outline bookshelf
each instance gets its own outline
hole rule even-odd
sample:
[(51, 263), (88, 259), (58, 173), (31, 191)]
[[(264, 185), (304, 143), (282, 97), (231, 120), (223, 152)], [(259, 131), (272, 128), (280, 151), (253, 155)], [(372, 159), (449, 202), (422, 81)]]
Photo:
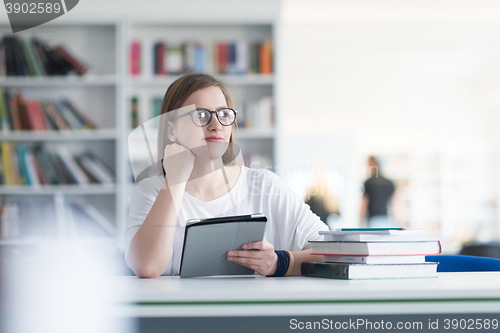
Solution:
[[(272, 68), (274, 31), (273, 22), (207, 23), (193, 20), (190, 24), (185, 21), (164, 23), (138, 22), (131, 23), (127, 30), (129, 65), (127, 69), (129, 81), (128, 97), (129, 105), (134, 98), (137, 113), (134, 117), (140, 124), (158, 114), (162, 98), (168, 86), (187, 70), (199, 68), (220, 78), (230, 86), (235, 98), (238, 115), (239, 127), (236, 134), (237, 142), (241, 147), (247, 166), (274, 169), (276, 116), (274, 99), (275, 91), (275, 72)], [(256, 66), (253, 62), (254, 58), (265, 59), (265, 45), (271, 49), (266, 66)], [(224, 65), (224, 51), (220, 51), (221, 47), (232, 48), (232, 61), (226, 59)], [(202, 50), (200, 54), (191, 57), (193, 45)], [(178, 64), (173, 70), (167, 65), (170, 61)], [(158, 45), (162, 46), (164, 50), (157, 57)], [(158, 63), (158, 59), (165, 59), (165, 64)], [(169, 51), (173, 48), (174, 55)]]
[[(0, 239), (0, 246), (25, 245), (35, 245), (48, 239), (73, 238), (79, 241), (78, 220), (80, 211), (71, 213), (71, 207), (86, 207), (103, 220), (109, 221), (113, 232), (112, 237), (86, 236), (82, 240), (91, 244), (102, 244), (104, 240), (120, 249), (128, 211), (128, 199), (132, 188), (130, 162), (128, 155), (128, 137), (132, 130), (131, 99), (137, 97), (138, 121), (143, 122), (154, 117), (156, 107), (170, 84), (183, 73), (156, 74), (154, 70), (153, 45), (158, 42), (177, 45), (189, 42), (203, 43), (209, 45), (238, 43), (249, 49), (251, 45), (267, 43), (274, 49), (275, 33), (274, 22), (270, 19), (256, 21), (244, 20), (221, 23), (210, 20), (175, 20), (150, 22), (83, 19), (74, 23), (66, 21), (50, 23), (18, 34), (22, 38), (38, 37), (50, 45), (64, 45), (89, 68), (88, 72), (82, 75), (32, 76), (12, 76), (0, 75), (0, 89), (4, 91), (20, 92), (26, 99), (39, 100), (67, 98), (98, 126), (94, 129), (9, 130), (0, 131), (0, 143), (8, 142), (11, 147), (24, 146), (27, 150), (40, 146), (56, 149), (63, 146), (75, 156), (90, 151), (112, 171), (114, 181), (105, 183), (92, 183), (27, 185), (23, 184), (0, 185), (0, 196), (3, 207), (17, 204), (17, 213), (27, 207), (37, 211), (47, 210), (44, 216), (53, 221), (45, 226), (53, 232), (44, 232), (43, 228), (31, 233), (23, 234), (24, 227), (20, 227), (27, 215), (21, 215), (16, 223), (19, 230), (11, 235)], [(274, 101), (276, 90), (276, 75), (274, 69), (268, 72), (248, 68), (243, 72), (233, 72), (207, 67), (206, 71), (219, 77), (231, 87), (240, 114), (255, 113), (253, 123), (241, 123), (236, 137), (243, 150), (247, 165), (274, 169), (275, 161), (278, 118)], [(134, 74), (130, 69), (131, 44), (134, 40), (140, 44), (140, 71)], [(11, 33), (8, 24), (0, 24), (0, 36)], [(214, 54), (206, 54), (208, 60), (214, 61)], [(272, 49), (270, 58), (271, 64), (276, 50)], [(264, 112), (259, 109), (259, 103), (267, 108)]]
[[(2, 224), (0, 246), (38, 245), (45, 242), (70, 239), (88, 244), (106, 244), (112, 246), (118, 244), (116, 235), (121, 228), (117, 222), (124, 217), (121, 207), (120, 172), (124, 158), (120, 155), (121, 133), (119, 108), (122, 88), (120, 78), (119, 59), (120, 25), (113, 23), (47, 24), (15, 35), (22, 44), (39, 38), (51, 50), (60, 44), (88, 68), (88, 72), (51, 75), (35, 75), (34, 71), (29, 75), (14, 75), (3, 68), (0, 78), (0, 88), (5, 94), (22, 96), (22, 100), (15, 108), (7, 101), (11, 118), (14, 113), (26, 119), (31, 126), (34, 118), (28, 109), (28, 103), (38, 104), (47, 129), (34, 131), (32, 127), (3, 126), (0, 132), (0, 144), (10, 147), (10, 158), (17, 173), (15, 182), (7, 182), (5, 169), (6, 151), (2, 151), (2, 184), (0, 188), (0, 196), (2, 208)], [(79, 155), (90, 153), (108, 169), (110, 180), (91, 179), (90, 173), (79, 174), (89, 181), (84, 183), (81, 178), (66, 182), (61, 178), (49, 180), (42, 167), (39, 156), (34, 153), (37, 149), (43, 149), (45, 157), (56, 155), (63, 150), (68, 152), (70, 163), (77, 163)], [(47, 102), (58, 106), (54, 109), (68, 123), (58, 103), (66, 99), (97, 127), (95, 128), (56, 127), (46, 108)], [(12, 36), (9, 25), (1, 24), (0, 36)], [(24, 162), (18, 150), (22, 146), (29, 156)], [(54, 164), (49, 165), (56, 170), (56, 174), (59, 178), (67, 168), (56, 169)], [(32, 165), (32, 175), (21, 167), (26, 165)], [(36, 59), (41, 63), (42, 56), (36, 52)], [(77, 164), (79, 171), (87, 169)]]

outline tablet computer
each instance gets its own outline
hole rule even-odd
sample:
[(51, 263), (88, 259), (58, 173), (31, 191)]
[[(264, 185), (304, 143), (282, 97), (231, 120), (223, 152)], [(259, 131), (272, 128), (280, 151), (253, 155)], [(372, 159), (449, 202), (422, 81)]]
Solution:
[(188, 220), (186, 224), (184, 243), (181, 259), (180, 272), (180, 277), (190, 277), (224, 275), (252, 275), (256, 273), (249, 268), (226, 260), (228, 250), (242, 249), (242, 245), (249, 242), (259, 241), (263, 240), (264, 233), (267, 219), (263, 214), (254, 214), (252, 215), (244, 215), (212, 218), (204, 219)]

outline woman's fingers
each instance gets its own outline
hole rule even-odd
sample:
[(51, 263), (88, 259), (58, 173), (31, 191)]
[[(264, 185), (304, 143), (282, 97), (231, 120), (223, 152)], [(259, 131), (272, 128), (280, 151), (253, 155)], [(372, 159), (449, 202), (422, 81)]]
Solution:
[(273, 245), (265, 241), (260, 241), (256, 242), (251, 242), (243, 245), (243, 250), (234, 250), (228, 251), (227, 258), (230, 261), (250, 268), (262, 275), (269, 275), (275, 273), (277, 262), (277, 257)]

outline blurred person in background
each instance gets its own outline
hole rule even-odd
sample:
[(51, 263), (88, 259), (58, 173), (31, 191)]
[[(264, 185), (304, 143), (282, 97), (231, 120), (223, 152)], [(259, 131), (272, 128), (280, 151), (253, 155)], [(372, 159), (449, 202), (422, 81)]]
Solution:
[(360, 216), (361, 226), (364, 226), (372, 228), (383, 227), (397, 227), (396, 222), (389, 214), (395, 191), (395, 185), (391, 180), (383, 176), (380, 169), (378, 159), (374, 156), (370, 156), (368, 159), (368, 165), (370, 177), (364, 182), (364, 192), (361, 203), (360, 210)]
[(315, 183), (307, 191), (305, 198), (305, 203), (310, 206), (311, 211), (317, 215), (323, 222), (331, 227), (329, 224), (329, 218), (333, 216), (337, 218), (340, 216), (339, 210), (338, 199), (331, 191), (326, 182), (325, 177), (323, 173), (318, 173), (316, 176)]

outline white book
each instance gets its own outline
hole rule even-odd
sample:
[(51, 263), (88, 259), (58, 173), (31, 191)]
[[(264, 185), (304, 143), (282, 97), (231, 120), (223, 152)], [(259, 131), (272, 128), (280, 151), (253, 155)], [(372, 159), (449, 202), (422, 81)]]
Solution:
[(36, 163), (34, 158), (33, 153), (31, 150), (27, 150), (24, 156), (25, 160), (25, 164), (31, 181), (31, 186), (35, 186), (35, 187), (40, 185), (40, 180), (38, 174), (36, 170), (35, 163)]
[(326, 255), (330, 254), (337, 255), (393, 255), (431, 255), (441, 253), (441, 246), (439, 241), (401, 241), (369, 242), (345, 241), (309, 241), (313, 252), (313, 254), (321, 254)]
[(76, 162), (72, 155), (69, 151), (67, 147), (63, 146), (59, 146), (57, 149), (57, 153), (61, 158), (63, 162), (67, 167), (68, 172), (70, 172), (73, 177), (77, 180), (79, 184), (88, 184), (90, 181), (88, 177)]
[(180, 74), (183, 70), (183, 56), (182, 49), (181, 45), (177, 44), (167, 44), (168, 56), (166, 65), (167, 67), (167, 72), (170, 74)]
[(80, 164), (94, 177), (100, 182), (106, 184), (113, 183), (113, 176), (109, 170), (95, 157), (91, 155), (86, 154), (78, 159)]
[(425, 263), (425, 256), (416, 255), (398, 256), (393, 256), (389, 255), (385, 256), (353, 256), (331, 255), (323, 255), (324, 261), (327, 262), (352, 263), (365, 264), (402, 264), (421, 263)]
[(249, 52), (248, 41), (246, 40), (237, 40), (235, 44), (236, 46), (236, 61), (235, 68), (236, 74), (241, 74), (239, 75), (247, 74), (249, 70), (250, 65), (249, 64)]

